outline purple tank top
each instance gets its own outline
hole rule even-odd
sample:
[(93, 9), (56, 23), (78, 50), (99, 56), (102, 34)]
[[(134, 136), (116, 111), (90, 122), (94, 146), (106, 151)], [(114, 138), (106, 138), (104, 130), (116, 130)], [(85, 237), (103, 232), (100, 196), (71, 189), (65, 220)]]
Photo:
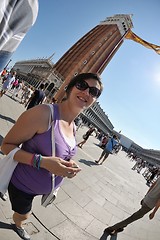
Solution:
[[(51, 191), (52, 187), (52, 174), (48, 171), (42, 168), (39, 169), (39, 170), (28, 165), (20, 163), (19, 162), (12, 176), (11, 181), (18, 189), (25, 192), (30, 194), (37, 195), (47, 194)], [(22, 149), (31, 153), (35, 153), (40, 154), (44, 156), (50, 156), (52, 155), (51, 132), (52, 134), (50, 125), (49, 129), (45, 132), (41, 134), (37, 134), (27, 141), (22, 144)], [(69, 160), (75, 155), (76, 151), (76, 146), (72, 149), (67, 143), (64, 138), (61, 132), (59, 125), (59, 116), (58, 105), (53, 105), (54, 109), (54, 126), (55, 148), (55, 155), (65, 160)], [(59, 176), (55, 176), (55, 189), (62, 184), (63, 178)], [(75, 130), (73, 134), (75, 135)]]

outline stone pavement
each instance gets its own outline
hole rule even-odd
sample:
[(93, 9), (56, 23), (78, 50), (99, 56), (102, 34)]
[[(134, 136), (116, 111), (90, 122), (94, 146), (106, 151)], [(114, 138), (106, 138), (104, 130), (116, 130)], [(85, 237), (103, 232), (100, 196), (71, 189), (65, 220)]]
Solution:
[[(63, 240), (92, 240), (96, 239), (107, 240), (113, 239), (124, 240), (160, 240), (160, 213), (158, 212), (153, 220), (149, 220), (148, 215), (127, 227), (123, 232), (111, 237), (103, 235), (103, 230), (109, 225), (113, 224), (129, 215), (139, 208), (139, 203), (148, 189), (144, 178), (131, 169), (134, 163), (129, 160), (124, 152), (119, 152), (118, 155), (110, 155), (104, 165), (96, 165), (94, 162), (99, 156), (102, 151), (98, 146), (99, 141), (92, 135), (82, 149), (78, 149), (77, 155), (74, 159), (83, 170), (73, 179), (65, 179), (64, 183), (58, 193), (58, 197), (54, 203), (45, 209), (40, 204), (40, 197), (36, 198), (33, 205), (33, 213), (27, 222), (25, 228), (31, 235), (31, 240), (54, 240), (58, 239)], [(8, 96), (4, 95), (0, 100), (0, 143), (8, 131), (21, 113), (25, 110), (23, 106), (13, 100)], [(20, 239), (16, 233), (9, 228), (12, 221), (12, 212), (10, 206), (9, 200), (5, 201), (0, 200), (0, 240), (16, 240)], [(78, 142), (82, 140), (82, 136), (87, 129), (84, 127), (78, 130), (77, 135)]]

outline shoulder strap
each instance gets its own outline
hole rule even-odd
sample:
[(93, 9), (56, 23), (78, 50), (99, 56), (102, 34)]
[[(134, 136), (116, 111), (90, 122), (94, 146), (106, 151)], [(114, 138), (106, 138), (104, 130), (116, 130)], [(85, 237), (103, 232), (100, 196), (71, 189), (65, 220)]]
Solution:
[(55, 154), (55, 146), (54, 131), (54, 108), (53, 104), (48, 104), (48, 105), (50, 108), (51, 114), (50, 119), (50, 123), (53, 123), (51, 125), (52, 129), (52, 133), (50, 134), (52, 134), (51, 138), (52, 144), (52, 156), (56, 155)]
[(112, 150), (114, 146), (113, 145), (113, 137), (111, 140), (112, 146)]
[[(46, 207), (50, 204), (52, 203), (56, 196), (58, 189), (58, 188), (55, 190), (54, 191), (55, 181), (56, 176), (53, 173), (52, 175), (52, 189), (50, 193), (48, 194), (44, 194), (41, 199), (41, 205), (45, 207)], [(52, 150), (52, 156), (55, 156), (55, 147), (54, 130), (54, 108), (53, 104), (45, 104), (49, 106), (51, 114), (50, 113), (49, 125), (50, 123), (52, 130), (51, 129), (51, 134)]]

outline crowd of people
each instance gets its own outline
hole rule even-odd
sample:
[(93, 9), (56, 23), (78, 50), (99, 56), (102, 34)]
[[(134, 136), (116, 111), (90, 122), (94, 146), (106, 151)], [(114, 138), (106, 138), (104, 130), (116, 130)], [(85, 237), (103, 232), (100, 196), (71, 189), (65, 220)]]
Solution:
[[(30, 88), (26, 85), (25, 85), (24, 81), (19, 80), (16, 75), (16, 71), (13, 70), (9, 71), (5, 71), (5, 69), (4, 69), (1, 74), (0, 79), (2, 86), (0, 93), (0, 97), (1, 97), (5, 94), (9, 92), (11, 93), (11, 98), (12, 98), (18, 101), (18, 99), (22, 99), (23, 96), (26, 91), (26, 88), (29, 89)], [(27, 97), (26, 95), (26, 100), (29, 96), (30, 92), (28, 89), (28, 95)]]
[(1, 74), (1, 78), (2, 88), (0, 92), (0, 97), (7, 93), (10, 93), (10, 97), (16, 101), (20, 102), (22, 105), (23, 103), (27, 110), (28, 109), (34, 106), (45, 102), (46, 98), (44, 89), (45, 85), (42, 83), (41, 82), (40, 86), (36, 89), (32, 86), (28, 84), (24, 81), (18, 79), (16, 75), (16, 71), (10, 70), (12, 71), (5, 71), (5, 69), (4, 69)]
[(131, 152), (129, 152), (128, 151), (127, 156), (130, 160), (131, 161), (135, 163), (131, 169), (136, 171), (140, 174), (141, 172), (142, 176), (146, 179), (146, 184), (149, 186), (153, 184), (160, 176), (160, 167), (157, 165), (153, 165), (155, 164), (146, 161), (140, 157), (135, 154)]

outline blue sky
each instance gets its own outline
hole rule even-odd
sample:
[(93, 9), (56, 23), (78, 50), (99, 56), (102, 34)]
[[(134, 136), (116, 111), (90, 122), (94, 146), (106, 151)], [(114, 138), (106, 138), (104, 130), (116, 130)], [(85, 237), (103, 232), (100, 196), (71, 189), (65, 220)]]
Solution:
[[(152, 50), (148, 49), (137, 43), (126, 39), (118, 51), (112, 59), (102, 74), (102, 78), (104, 86), (104, 90), (102, 95), (99, 100), (101, 106), (113, 124), (116, 131), (122, 131), (122, 133), (144, 148), (160, 149), (160, 127), (159, 129), (160, 119), (160, 56)], [(147, 41), (160, 46), (160, 13), (159, 15), (160, 4), (160, 0), (111, 0), (83, 0), (79, 1), (71, 0), (66, 1), (58, 0), (39, 0), (39, 14), (36, 22), (14, 54), (12, 58), (11, 66), (18, 60), (32, 59), (40, 57), (48, 57), (55, 51), (53, 62), (56, 63), (63, 54), (78, 40), (85, 34), (107, 17), (117, 14), (133, 14), (132, 20), (134, 27), (132, 31), (140, 37)]]

